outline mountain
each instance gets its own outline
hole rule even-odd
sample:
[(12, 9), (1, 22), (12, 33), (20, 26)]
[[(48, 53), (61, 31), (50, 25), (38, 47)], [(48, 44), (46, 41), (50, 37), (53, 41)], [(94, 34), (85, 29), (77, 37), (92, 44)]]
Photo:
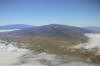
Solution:
[(28, 35), (35, 36), (55, 36), (59, 37), (57, 36), (68, 38), (75, 39), (73, 38), (77, 39), (81, 39), (84, 37), (80, 37), (84, 35), (84, 33), (90, 33), (91, 31), (77, 27), (70, 26), (64, 25), (55, 24), (51, 24), (49, 25), (40, 26), (29, 28), (27, 28), (25, 29), (12, 32), (11, 34), (15, 35), (26, 36), (30, 36)]
[(20, 29), (32, 27), (31, 25), (19, 24), (14, 24), (12, 25), (0, 26), (0, 30), (7, 30)]
[(50, 25), (39, 26), (27, 28), (25, 29), (15, 31), (4, 33), (8, 35), (17, 36), (18, 38), (18, 36), (22, 37), (25, 36), (23, 37), (27, 36), (25, 37), (30, 36), (34, 36), (32, 37), (36, 36), (49, 37), (56, 37), (69, 39), (74, 40), (82, 40), (82, 41), (86, 39), (87, 38), (83, 35), (86, 33), (91, 33), (92, 31), (85, 29), (77, 27), (65, 25), (54, 24), (50, 24)]
[(72, 47), (82, 44), (86, 44), (84, 43), (87, 42), (89, 38), (86, 36), (84, 35), (87, 33), (93, 33), (95, 32), (87, 29), (86, 29), (78, 27), (70, 26), (66, 25), (54, 24), (49, 24), (51, 25), (36, 26), (32, 27), (19, 30), (11, 32), (2, 33), (0, 34), (0, 38), (3, 40), (12, 41), (16, 41), (18, 44), (17, 43), (18, 47), (25, 48), (32, 50), (33, 50), (33, 52), (39, 53), (44, 52), (54, 54), (61, 56), (65, 58), (65, 56), (68, 57), (66, 56), (70, 57), (69, 56), (79, 57), (82, 58), (78, 60), (86, 61), (88, 57), (89, 58), (93, 59), (94, 62), (100, 62), (98, 58), (100, 58), (100, 56), (95, 56), (95, 55), (94, 51), (89, 51), (85, 50), (82, 48), (83, 49), (79, 49), (69, 48)]
[(78, 27), (71, 26), (65, 25), (53, 24), (48, 25), (40, 26), (32, 27), (24, 29), (11, 32), (3, 33), (0, 35), (0, 38), (8, 40), (17, 40), (15, 41), (19, 42), (19, 46), (22, 47), (27, 47), (29, 49), (41, 52), (45, 52), (52, 53), (60, 55), (64, 55), (68, 54), (69, 50), (67, 49), (66, 48), (70, 46), (76, 45), (87, 41), (88, 39), (89, 38), (84, 35), (86, 33), (91, 33), (92, 31)]
[(94, 31), (100, 31), (100, 27), (89, 26), (87, 27), (83, 27), (86, 29)]

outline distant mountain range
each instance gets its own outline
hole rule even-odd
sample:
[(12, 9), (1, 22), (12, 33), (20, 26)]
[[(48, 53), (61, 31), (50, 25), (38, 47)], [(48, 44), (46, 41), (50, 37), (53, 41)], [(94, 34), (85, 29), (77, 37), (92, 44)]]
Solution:
[(10, 30), (19, 29), (28, 28), (33, 27), (31, 25), (19, 24), (12, 24), (14, 25), (10, 25), (0, 26), (0, 30)]
[(83, 28), (94, 31), (100, 31), (100, 27), (90, 26), (86, 27)]

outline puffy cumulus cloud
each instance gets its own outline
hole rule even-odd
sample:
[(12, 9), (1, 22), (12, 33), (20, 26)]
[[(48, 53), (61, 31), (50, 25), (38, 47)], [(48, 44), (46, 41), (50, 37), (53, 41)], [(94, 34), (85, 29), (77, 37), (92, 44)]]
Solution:
[(80, 48), (89, 49), (90, 50), (95, 48), (99, 50), (100, 50), (100, 34), (85, 34), (85, 37), (86, 35), (89, 39), (88, 42), (84, 43), (80, 43), (79, 45), (73, 47), (76, 48)]
[(16, 47), (15, 47), (12, 45), (7, 45), (0, 43), (0, 65), (3, 66), (10, 66), (15, 63), (19, 62), (19, 58), (28, 52), (27, 51), (26, 49), (20, 49)]

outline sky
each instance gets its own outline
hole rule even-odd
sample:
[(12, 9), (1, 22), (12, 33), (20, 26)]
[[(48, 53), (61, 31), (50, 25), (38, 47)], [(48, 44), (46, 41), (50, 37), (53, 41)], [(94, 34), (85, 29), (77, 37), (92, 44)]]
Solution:
[(100, 27), (100, 0), (0, 0), (0, 25), (17, 24), (25, 24), (37, 26), (39, 25), (56, 24), (61, 24), (75, 26), (96, 26)]

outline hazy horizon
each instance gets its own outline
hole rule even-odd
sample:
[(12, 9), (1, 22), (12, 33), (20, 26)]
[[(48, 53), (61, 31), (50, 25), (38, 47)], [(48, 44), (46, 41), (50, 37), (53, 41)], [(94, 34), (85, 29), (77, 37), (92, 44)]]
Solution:
[(100, 1), (98, 0), (0, 0), (0, 25), (17, 24), (25, 24), (37, 26), (41, 25), (54, 24), (61, 24), (73, 26), (77, 26), (81, 27), (86, 26), (98, 26), (99, 28), (100, 24)]
[[(6, 24), (4, 25), (0, 25), (0, 26), (4, 26), (17, 25), (24, 25), (37, 26), (41, 26), (48, 25), (52, 25), (50, 24), (39, 25), (27, 24)], [(70, 25), (64, 24), (57, 24), (60, 25), (64, 25), (76, 27), (100, 27), (100, 26), (91, 25), (83, 26)]]

